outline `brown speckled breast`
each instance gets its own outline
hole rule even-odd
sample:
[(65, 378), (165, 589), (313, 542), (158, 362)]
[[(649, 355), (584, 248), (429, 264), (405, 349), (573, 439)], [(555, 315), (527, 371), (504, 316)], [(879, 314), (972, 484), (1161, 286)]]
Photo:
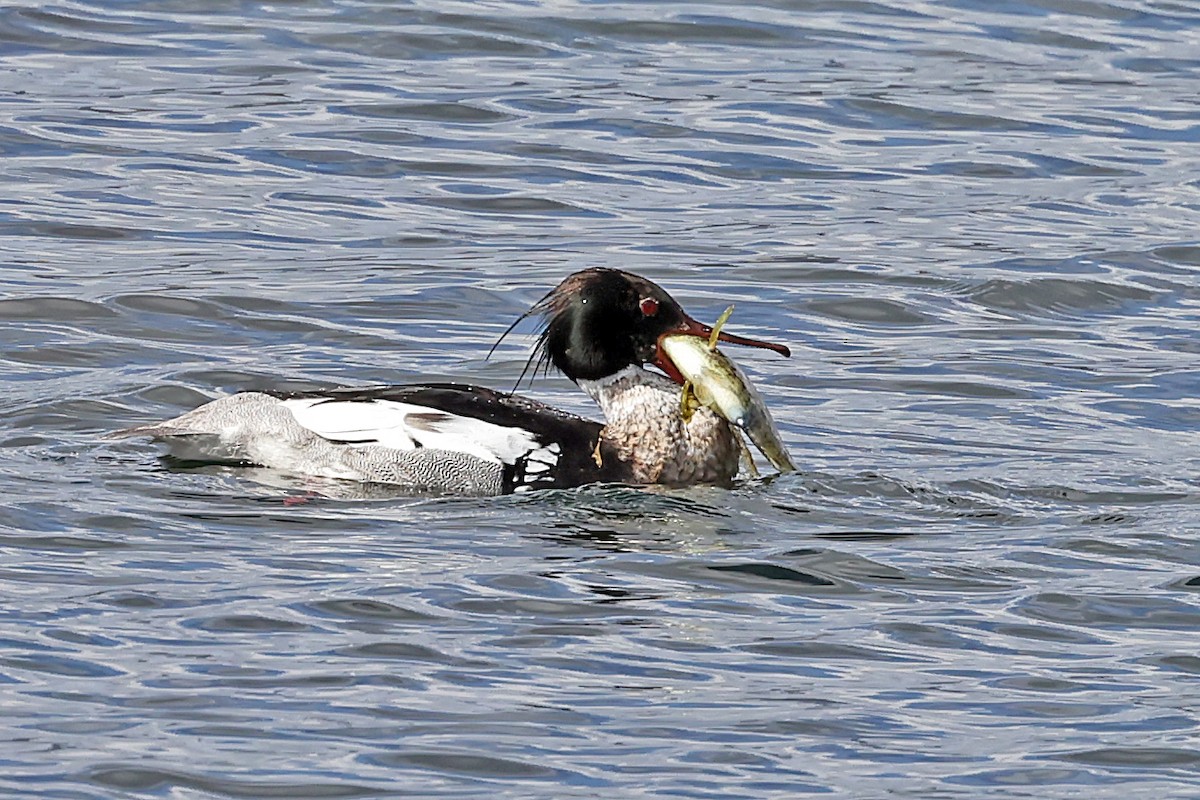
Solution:
[(738, 471), (740, 449), (735, 433), (728, 422), (707, 409), (701, 407), (686, 424), (679, 414), (680, 387), (666, 379), (640, 370), (640, 376), (606, 385), (602, 396), (598, 397), (608, 422), (600, 435), (632, 466), (634, 479), (639, 482), (678, 485), (701, 483), (729, 483)]

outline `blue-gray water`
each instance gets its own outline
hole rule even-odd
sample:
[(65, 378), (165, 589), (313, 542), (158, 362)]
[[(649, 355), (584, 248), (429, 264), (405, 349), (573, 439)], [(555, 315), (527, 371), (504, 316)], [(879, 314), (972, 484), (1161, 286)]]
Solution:
[[(1200, 796), (1200, 7), (1189, 0), (806, 0), (751, 3), (287, 2), (283, 4), (27, 2), (0, 8), (0, 709), (0, 795), (35, 798), (577, 797), (776, 798), (1159, 798)], [(498, 333), (567, 272), (590, 265), (620, 266), (655, 278), (703, 320), (737, 302), (730, 329), (792, 344), (794, 358), (737, 352), (768, 400), (802, 473), (734, 489), (645, 492), (612, 487), (481, 501), (328, 492), (297, 503), (311, 486), (275, 473), (170, 467), (149, 443), (100, 441), (108, 430), (168, 416), (238, 388), (460, 379), (508, 389), (522, 370), (528, 339), (509, 340), (486, 361)], [(596, 413), (566, 380), (551, 377), (527, 391), (577, 412)]]

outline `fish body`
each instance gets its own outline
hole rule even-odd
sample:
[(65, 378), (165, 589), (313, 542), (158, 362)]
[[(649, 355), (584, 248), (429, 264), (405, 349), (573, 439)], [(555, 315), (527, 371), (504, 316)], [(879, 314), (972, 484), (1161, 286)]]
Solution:
[[(688, 383), (696, 402), (714, 411), (747, 434), (751, 440), (780, 472), (788, 472), (796, 469), (781, 439), (769, 411), (757, 390), (737, 365), (727, 356), (702, 338), (688, 335), (668, 335), (661, 338), (659, 344)], [(683, 409), (689, 406), (688, 388), (684, 388)]]

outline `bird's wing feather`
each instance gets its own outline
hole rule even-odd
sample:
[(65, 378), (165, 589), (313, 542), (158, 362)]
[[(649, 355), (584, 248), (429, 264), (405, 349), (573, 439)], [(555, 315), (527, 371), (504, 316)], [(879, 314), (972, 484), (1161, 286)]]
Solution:
[(358, 444), (372, 444), (404, 450), (422, 447), (467, 453), (488, 460), (509, 464), (534, 453), (538, 461), (550, 460), (558, 446), (544, 447), (535, 434), (523, 428), (496, 424), (479, 418), (434, 407), (385, 399), (351, 400), (315, 397), (298, 397), (281, 401), (299, 424), (321, 437), (334, 441)]

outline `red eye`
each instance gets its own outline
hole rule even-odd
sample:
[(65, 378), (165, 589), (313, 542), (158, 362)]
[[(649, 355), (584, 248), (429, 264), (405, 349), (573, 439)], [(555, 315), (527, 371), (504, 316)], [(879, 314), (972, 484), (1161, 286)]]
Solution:
[(656, 315), (659, 309), (659, 303), (656, 299), (647, 297), (642, 299), (639, 304), (641, 312), (644, 316), (649, 317)]

